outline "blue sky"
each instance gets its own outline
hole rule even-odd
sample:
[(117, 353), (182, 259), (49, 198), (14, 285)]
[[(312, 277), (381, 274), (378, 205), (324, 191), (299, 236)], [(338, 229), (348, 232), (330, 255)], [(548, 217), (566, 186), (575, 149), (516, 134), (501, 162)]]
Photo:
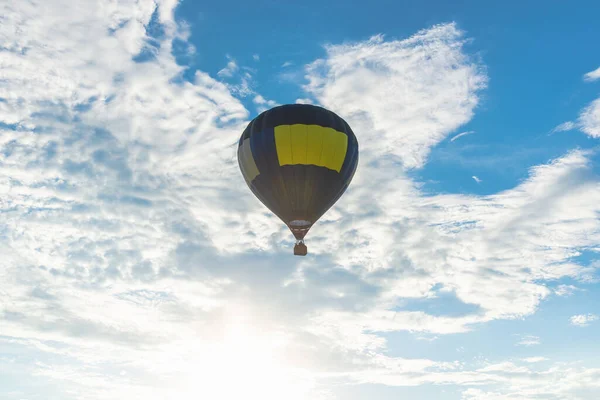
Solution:
[[(0, 4), (0, 363), (0, 399), (136, 399), (315, 399), (588, 400), (600, 397), (600, 273), (600, 186), (599, 171), (600, 107), (599, 6), (593, 2), (373, 2), (361, 6), (339, 1), (274, 2), (141, 0), (83, 2), (33, 1)], [(359, 140), (362, 158), (347, 194), (309, 232), (307, 258), (292, 257), (293, 235), (248, 191), (236, 163), (236, 144), (245, 125), (261, 111), (276, 105), (297, 102), (320, 104), (348, 120)]]

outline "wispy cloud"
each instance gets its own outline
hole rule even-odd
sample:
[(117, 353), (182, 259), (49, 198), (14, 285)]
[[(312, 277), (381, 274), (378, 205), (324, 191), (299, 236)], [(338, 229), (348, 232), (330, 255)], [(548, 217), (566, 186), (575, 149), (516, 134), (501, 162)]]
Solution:
[(516, 345), (521, 346), (532, 346), (541, 344), (540, 338), (538, 336), (530, 335), (521, 335), (520, 339), (516, 344)]
[(475, 131), (466, 131), (461, 133), (460, 133), (452, 137), (450, 140), (452, 142), (456, 140), (461, 137), (475, 133)]
[(528, 363), (537, 363), (545, 361), (548, 361), (548, 358), (539, 356), (537, 357), (531, 357), (525, 358), (522, 360)]
[(600, 138), (600, 97), (591, 103), (583, 109), (579, 117), (579, 121), (580, 129), (589, 136), (596, 138)]
[(475, 181), (475, 182), (480, 183), (482, 182), (482, 180), (476, 176), (472, 176), (472, 179), (476, 180)]
[(239, 69), (239, 67), (235, 60), (231, 59), (230, 59), (225, 67), (218, 71), (217, 75), (220, 77), (232, 77)]
[(583, 327), (587, 326), (591, 323), (598, 320), (599, 318), (598, 316), (594, 314), (589, 313), (587, 314), (573, 315), (570, 319), (571, 324), (576, 326)]
[(245, 97), (256, 94), (253, 88), (254, 82), (254, 78), (253, 76), (256, 71), (252, 68), (245, 66), (240, 66), (231, 56), (227, 56), (229, 60), (226, 66), (217, 72), (217, 76), (222, 79), (230, 92), (234, 95), (240, 97)]
[[(566, 122), (559, 125), (552, 130), (552, 133), (556, 132), (567, 131), (578, 129), (593, 138), (600, 138), (600, 97), (589, 104), (581, 110), (578, 118), (575, 122), (571, 121)], [(594, 81), (600, 78), (600, 68), (599, 68), (584, 75), (584, 80), (588, 82)]]
[(259, 113), (276, 106), (279, 104), (277, 102), (273, 100), (269, 100), (265, 99), (262, 95), (256, 95), (253, 99), (254, 104), (257, 105), (257, 110)]
[[(567, 368), (561, 367), (559, 363), (554, 363), (545, 368), (536, 364), (507, 361), (491, 363), (479, 368), (459, 363), (432, 363), (426, 360), (401, 360), (381, 357), (375, 364), (376, 368), (364, 373), (367, 381), (374, 381), (378, 383), (393, 386), (413, 386), (425, 384), (443, 385), (458, 384), (462, 387), (461, 392), (463, 400), (505, 400), (522, 399), (531, 400), (543, 398), (574, 398), (582, 391), (588, 393), (581, 398), (591, 399), (600, 392), (600, 385), (595, 379), (600, 376), (600, 369), (587, 369), (570, 366)], [(354, 375), (363, 374), (362, 370)]]
[(600, 67), (595, 70), (589, 72), (584, 75), (584, 80), (590, 82), (600, 79)]
[(559, 296), (570, 296), (577, 291), (580, 291), (581, 289), (573, 285), (569, 285), (561, 284), (555, 289), (555, 293)]
[(551, 132), (552, 133), (560, 132), (564, 132), (573, 130), (577, 128), (577, 124), (576, 123), (571, 121), (567, 121), (567, 122), (562, 123), (555, 127)]

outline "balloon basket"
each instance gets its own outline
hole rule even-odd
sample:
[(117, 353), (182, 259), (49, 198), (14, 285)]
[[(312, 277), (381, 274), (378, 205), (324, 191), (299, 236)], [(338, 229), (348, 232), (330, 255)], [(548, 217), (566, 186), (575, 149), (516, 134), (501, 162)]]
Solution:
[(304, 243), (303, 241), (297, 241), (294, 247), (294, 255), (299, 256), (306, 256), (307, 254), (307, 247)]

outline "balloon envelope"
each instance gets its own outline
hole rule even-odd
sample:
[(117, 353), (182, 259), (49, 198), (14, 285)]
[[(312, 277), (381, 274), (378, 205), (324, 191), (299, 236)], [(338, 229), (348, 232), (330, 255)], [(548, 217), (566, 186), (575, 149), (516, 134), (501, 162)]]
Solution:
[(358, 143), (356, 137), (350, 127), (341, 117), (330, 111), (318, 106), (302, 104), (293, 104), (275, 107), (262, 113), (250, 122), (240, 137), (238, 148), (238, 162), (243, 176), (250, 189), (260, 201), (287, 225), (297, 239), (295, 255), (306, 255), (306, 249), (303, 239), (313, 225), (343, 194), (354, 176), (358, 162)]

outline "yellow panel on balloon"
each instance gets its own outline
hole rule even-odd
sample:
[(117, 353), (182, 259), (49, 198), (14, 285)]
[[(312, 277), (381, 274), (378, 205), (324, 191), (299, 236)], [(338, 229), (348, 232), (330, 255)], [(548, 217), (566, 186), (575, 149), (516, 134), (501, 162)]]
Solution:
[(312, 165), (324, 167), (339, 172), (344, 162), (346, 155), (348, 143), (348, 137), (345, 133), (337, 131), (332, 128), (316, 125), (294, 124), (292, 125), (279, 125), (274, 128), (276, 147), (280, 166), (287, 165)]

